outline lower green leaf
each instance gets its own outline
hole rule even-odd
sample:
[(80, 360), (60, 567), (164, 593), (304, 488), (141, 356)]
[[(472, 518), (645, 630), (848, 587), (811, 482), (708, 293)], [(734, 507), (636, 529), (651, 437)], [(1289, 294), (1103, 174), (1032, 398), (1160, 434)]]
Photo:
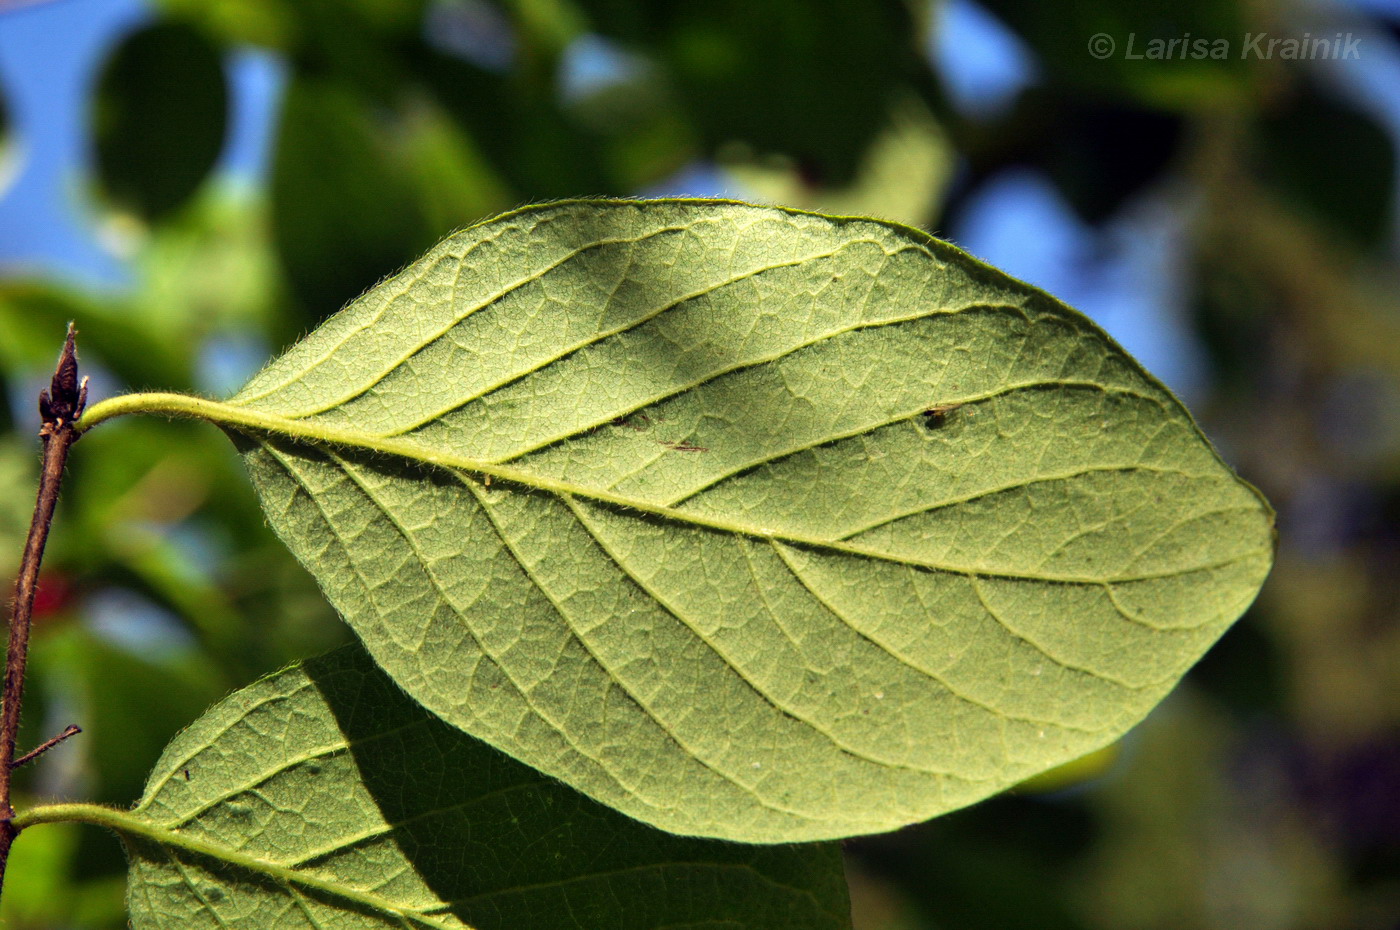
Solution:
[(357, 648), (347, 648), (259, 681), (218, 704), (172, 742), (151, 775), (145, 795), (130, 814), (85, 807), (121, 833), (130, 851), (130, 908), (135, 928), (274, 930), (281, 928), (664, 928), (668, 927), (843, 928), (850, 926), (839, 848), (836, 844), (762, 848), (670, 836), (606, 809), (441, 722), (410, 700)]

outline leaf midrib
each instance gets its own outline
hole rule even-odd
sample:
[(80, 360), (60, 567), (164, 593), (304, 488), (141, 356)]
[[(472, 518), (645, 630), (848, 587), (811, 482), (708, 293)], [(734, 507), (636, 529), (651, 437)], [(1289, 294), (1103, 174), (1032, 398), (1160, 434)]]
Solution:
[[(616, 769), (601, 758), (583, 748), (566, 727), (539, 708), (526, 690), (509, 674), (506, 664), (485, 646), (481, 639), (473, 634), (480, 648), (507, 677), (515, 689), (527, 702), (534, 713), (568, 743), (571, 749), (600, 768), (626, 795), (653, 809), (660, 809), (633, 785), (624, 782)], [(658, 724), (667, 735), (687, 756), (756, 799), (761, 805), (781, 815), (812, 822), (814, 817), (797, 809), (777, 805), (761, 796), (737, 780), (733, 775), (713, 766), (688, 746), (641, 702), (629, 693), (630, 697)], [(416, 543), (394, 515), (373, 498), (346, 467), (342, 461), (336, 466), (360, 487), (362, 493), (366, 493), (370, 500), (391, 522), (410, 547), (416, 548)], [(273, 449), (268, 451), (311, 498), (315, 506), (321, 510), (322, 518), (326, 519), (324, 508), (306, 486), (303, 480), (289, 465), (284, 457)], [(572, 635), (599, 665), (606, 668), (584, 639), (570, 626)], [(495, 525), (489, 509), (480, 499), (485, 490), (468, 488), (477, 498), (488, 518)], [(497, 526), (496, 533), (518, 564), (519, 557)], [(562, 620), (567, 618), (557, 604), (552, 605)], [(415, 552), (416, 556), (423, 565), (422, 554)], [(542, 590), (542, 594), (548, 599), (548, 594)], [(441, 597), (441, 585), (437, 586)], [(617, 677), (610, 674), (615, 682)]]
[[(15, 821), (15, 826), (20, 829), (45, 823), (78, 822), (104, 827), (120, 834), (148, 840), (167, 850), (180, 850), (225, 863), (272, 879), (283, 886), (300, 886), (434, 930), (460, 930), (465, 924), (458, 919), (446, 924), (432, 915), (472, 902), (510, 894), (518, 894), (539, 888), (555, 887), (653, 869), (702, 868), (718, 871), (740, 869), (751, 873), (764, 883), (812, 900), (822, 911), (827, 913), (810, 890), (780, 882), (756, 868), (752, 863), (736, 862), (674, 861), (620, 868), (601, 872), (591, 872), (552, 881), (496, 889), (446, 901), (425, 910), (401, 906), (381, 896), (344, 887), (332, 882), (216, 844), (207, 842), (152, 823), (128, 811), (85, 803), (46, 805), (29, 811)], [(195, 893), (199, 891), (182, 871), (182, 875)]]
[(294, 884), (436, 930), (461, 930), (462, 923), (444, 923), (411, 908), (400, 906), (381, 896), (359, 891), (216, 844), (182, 834), (144, 820), (133, 813), (92, 804), (75, 803), (51, 805), (31, 810), (14, 823), (20, 830), (40, 823), (81, 822), (104, 827), (121, 834), (150, 841), (163, 848), (181, 850), (268, 877), (283, 885)]
[(82, 433), (107, 420), (127, 414), (146, 413), (202, 419), (225, 428), (269, 434), (330, 446), (360, 449), (454, 472), (469, 472), (561, 498), (580, 498), (649, 515), (675, 523), (768, 541), (773, 540), (820, 551), (831, 551), (927, 570), (962, 576), (1102, 587), (1122, 583), (1161, 579), (1221, 568), (1250, 557), (1252, 553), (1162, 572), (1106, 577), (994, 570), (905, 558), (839, 541), (705, 516), (600, 489), (551, 478), (503, 465), (437, 451), (415, 442), (299, 420), (188, 395), (155, 392), (124, 395), (99, 402), (84, 415), (78, 426)]

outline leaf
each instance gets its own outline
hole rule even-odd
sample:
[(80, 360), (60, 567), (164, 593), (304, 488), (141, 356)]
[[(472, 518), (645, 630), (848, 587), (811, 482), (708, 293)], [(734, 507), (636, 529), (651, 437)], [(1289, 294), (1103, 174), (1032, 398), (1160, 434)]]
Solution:
[(370, 286), (387, 269), (411, 259), (436, 238), (402, 159), (387, 145), (390, 129), (376, 122), (374, 103), (330, 81), (300, 80), (289, 87), (284, 104), (271, 183), (276, 247), (294, 296), (319, 316)]
[(928, 66), (919, 46), (913, 6), (901, 2), (848, 0), (825, 4), (817, 17), (806, 4), (791, 2), (748, 3), (737, 0), (669, 4), (583, 0), (579, 4), (597, 32), (626, 44), (632, 50), (654, 57), (665, 74), (665, 87), (676, 96), (687, 118), (711, 152), (735, 140), (764, 154), (780, 153), (798, 159), (811, 182), (844, 186), (853, 182), (866, 147), (889, 123), (890, 102), (907, 86), (923, 82)]
[(150, 220), (161, 220), (186, 203), (211, 173), (223, 146), (229, 107), (220, 50), (201, 31), (180, 23), (163, 22), (144, 28), (126, 39), (105, 67), (94, 105), (96, 165), (101, 187), (114, 201)]
[(845, 187), (812, 187), (803, 176), (800, 164), (775, 163), (771, 157), (724, 163), (724, 174), (759, 200), (794, 205), (826, 213), (875, 215), (917, 226), (932, 223), (942, 208), (957, 163), (948, 137), (926, 106), (911, 95), (906, 95), (890, 108), (890, 125), (874, 136), (863, 154), (852, 183)]
[(1264, 114), (1254, 146), (1259, 175), (1285, 198), (1325, 224), (1327, 229), (1345, 234), (1350, 242), (1368, 249), (1382, 248), (1392, 229), (1390, 205), (1397, 158), (1392, 139), (1372, 115), (1308, 81), (1299, 81), (1290, 94)]
[(849, 928), (840, 850), (835, 844), (764, 848), (673, 837), (625, 819), (439, 722), (402, 694), (356, 646), (293, 667), (249, 686), (215, 706), (171, 743), (151, 774), (145, 794), (131, 813), (75, 804), (31, 811), (30, 820), (87, 819), (117, 829), (130, 852), (129, 904), (135, 928), (274, 930), (281, 928), (444, 930), (448, 928), (661, 928), (666, 927)]
[(1173, 396), (1078, 312), (920, 232), (891, 224), (716, 201), (584, 201), (528, 208), (457, 234), (335, 316), (224, 404), (170, 395), (137, 395), (98, 404), (88, 423), (135, 409), (200, 415), (235, 431), (269, 520), (390, 675), (431, 712), (624, 813), (675, 832), (766, 843), (883, 831), (956, 809), (1113, 741), (1142, 717), (1252, 600), (1272, 561), (1272, 512), (1224, 466)]
[[(1246, 54), (1251, 21), (1246, 5), (1235, 0), (1150, 0), (1129, 5), (1108, 0), (1086, 0), (1058, 9), (1006, 0), (987, 0), (984, 6), (1021, 36), (1035, 54), (1041, 82), (1078, 100), (1096, 99), (1139, 104), (1164, 111), (1211, 110), (1234, 100), (1243, 104), (1259, 92), (1252, 89), (1261, 56)], [(1169, 54), (1152, 54), (1153, 42), (1158, 49), (1175, 49)], [(1189, 46), (1190, 54), (1177, 54)]]

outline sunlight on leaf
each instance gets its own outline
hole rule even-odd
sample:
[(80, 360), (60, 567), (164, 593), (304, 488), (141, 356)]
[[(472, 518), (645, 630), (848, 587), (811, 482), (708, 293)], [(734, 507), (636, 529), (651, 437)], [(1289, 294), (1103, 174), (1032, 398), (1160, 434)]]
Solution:
[(527, 208), (457, 234), (356, 301), (274, 362), (228, 403), (139, 394), (99, 405), (90, 420), (138, 410), (200, 415), (234, 432), (273, 527), (314, 575), (384, 669), (432, 713), (632, 817), (678, 832), (760, 842), (829, 838), (891, 829), (960, 807), (1112, 742), (1149, 711), (1252, 600), (1272, 561), (1272, 512), (1220, 460), (1174, 397), (1080, 313), (922, 233), (893, 224), (714, 201), (590, 201)]

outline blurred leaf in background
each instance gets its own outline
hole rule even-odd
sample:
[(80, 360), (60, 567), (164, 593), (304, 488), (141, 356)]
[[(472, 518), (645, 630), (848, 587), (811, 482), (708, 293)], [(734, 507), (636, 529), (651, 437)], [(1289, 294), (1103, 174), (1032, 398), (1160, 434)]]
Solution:
[(223, 146), (228, 113), (224, 71), (219, 50), (199, 31), (178, 23), (159, 22), (129, 35), (109, 58), (95, 96), (94, 141), (96, 145), (98, 185), (110, 199), (149, 221), (160, 221), (188, 200), (210, 173)]

